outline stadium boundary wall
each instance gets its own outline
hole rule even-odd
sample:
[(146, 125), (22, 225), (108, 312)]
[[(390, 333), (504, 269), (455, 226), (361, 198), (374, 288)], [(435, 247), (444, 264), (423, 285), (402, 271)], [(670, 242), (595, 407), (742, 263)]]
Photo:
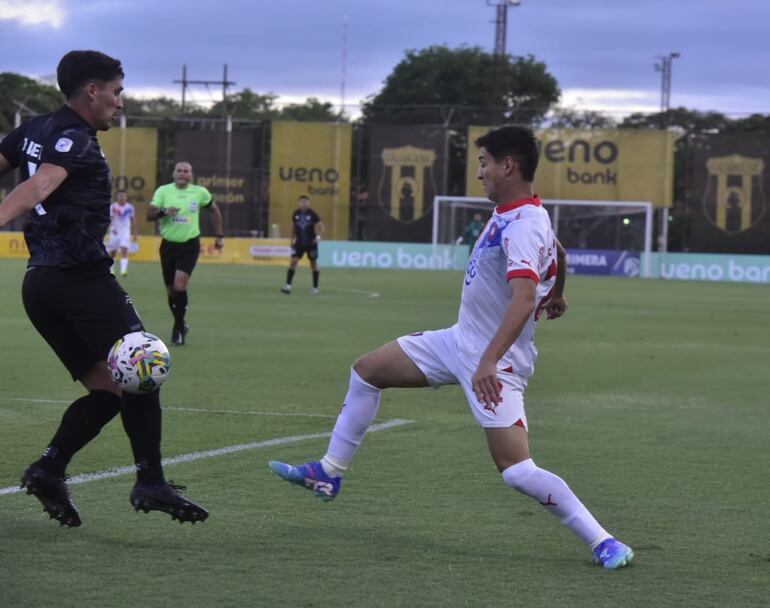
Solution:
[[(319, 262), (321, 267), (430, 270), (464, 270), (468, 259), (467, 245), (443, 245), (349, 241), (323, 241), (319, 247)], [(770, 284), (770, 256), (682, 253), (651, 253), (651, 277), (669, 280), (690, 280)], [(220, 264), (286, 265), (290, 254), (290, 244), (288, 239), (229, 238), (223, 251), (216, 250), (213, 237), (201, 237), (201, 263)], [(22, 232), (0, 232), (0, 258), (27, 259), (28, 253)], [(155, 236), (140, 236), (137, 243), (138, 247), (132, 254), (133, 261), (159, 262), (158, 250), (161, 238)], [(587, 255), (599, 260), (603, 254), (600, 250), (593, 250), (588, 254), (581, 250), (568, 250), (569, 255), (575, 261)], [(611, 253), (616, 255), (624, 252), (608, 252), (608, 263), (612, 263)], [(632, 273), (605, 273), (600, 274), (625, 274), (633, 277)], [(586, 271), (590, 274), (599, 274), (593, 271)]]

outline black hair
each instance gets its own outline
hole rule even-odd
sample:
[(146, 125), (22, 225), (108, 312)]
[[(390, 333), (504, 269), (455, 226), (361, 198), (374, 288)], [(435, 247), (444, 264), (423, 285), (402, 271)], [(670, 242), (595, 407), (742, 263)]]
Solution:
[(298, 198), (298, 200), (302, 200), (304, 199), (309, 201), (310, 199), (308, 195), (300, 195)]
[(490, 131), (475, 140), (476, 147), (484, 147), (489, 154), (499, 163), (505, 156), (510, 156), (517, 162), (522, 179), (528, 182), (533, 182), (538, 162), (539, 152), (536, 140), (532, 131), (526, 127), (515, 125), (508, 125)]
[(120, 77), (125, 77), (120, 61), (98, 51), (88, 50), (73, 50), (64, 55), (57, 66), (57, 79), (59, 87), (66, 99), (70, 99), (78, 93), (83, 85), (90, 81), (96, 81), (102, 84)]

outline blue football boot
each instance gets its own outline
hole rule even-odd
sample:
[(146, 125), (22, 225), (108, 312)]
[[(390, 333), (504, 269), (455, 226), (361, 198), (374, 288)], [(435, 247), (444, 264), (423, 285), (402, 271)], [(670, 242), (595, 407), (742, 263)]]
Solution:
[(631, 548), (613, 538), (609, 538), (600, 543), (595, 549), (593, 555), (593, 562), (598, 565), (602, 566), (606, 569), (615, 569), (626, 566), (632, 561), (634, 554)]
[(292, 465), (278, 461), (272, 460), (269, 464), (270, 469), (276, 474), (285, 480), (309, 490), (324, 501), (329, 501), (335, 498), (340, 489), (341, 477), (330, 477), (324, 471), (320, 462), (314, 461), (299, 465)]

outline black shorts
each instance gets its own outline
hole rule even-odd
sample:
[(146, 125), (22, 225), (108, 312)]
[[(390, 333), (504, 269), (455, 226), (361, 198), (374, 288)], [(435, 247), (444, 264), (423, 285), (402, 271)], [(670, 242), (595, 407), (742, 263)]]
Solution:
[(105, 265), (101, 263), (97, 265), (86, 265), (70, 269), (62, 269), (54, 267), (35, 267), (28, 269), (23, 281), (22, 292), (23, 303), (28, 316), (34, 326), (51, 347), (75, 380), (80, 380), (97, 362), (106, 361), (109, 350), (118, 339), (128, 333), (145, 329), (129, 297)]
[(178, 243), (162, 240), (159, 252), (160, 255), (163, 277), (165, 285), (169, 286), (174, 283), (174, 277), (177, 270), (184, 272), (189, 275), (191, 275), (196, 264), (200, 253), (200, 239), (197, 237), (186, 242)]
[(316, 260), (318, 257), (318, 243), (305, 244), (301, 243), (297, 243), (291, 247), (291, 256), (296, 258), (301, 259), (306, 252), (309, 260)]

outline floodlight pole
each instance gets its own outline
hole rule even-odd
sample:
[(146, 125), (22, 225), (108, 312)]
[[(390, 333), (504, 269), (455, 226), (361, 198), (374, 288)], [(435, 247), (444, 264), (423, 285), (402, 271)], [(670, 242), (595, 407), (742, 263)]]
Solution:
[(660, 108), (661, 113), (667, 113), (670, 109), (671, 82), (672, 76), (672, 61), (680, 56), (680, 52), (672, 52), (666, 55), (656, 57), (657, 60), (654, 66), (655, 71), (661, 72), (661, 85)]
[(521, 0), (486, 0), (487, 6), (493, 6), (496, 8), (494, 53), (495, 57), (503, 57), (506, 53), (507, 12), (509, 7), (515, 7), (521, 5)]
[[(672, 61), (680, 56), (680, 52), (671, 52), (666, 55), (656, 57), (657, 60), (654, 66), (655, 71), (661, 72), (661, 86), (660, 107), (662, 127), (668, 129), (671, 123), (670, 104), (672, 72)], [(659, 241), (659, 251), (663, 256), (667, 251), (669, 227), (669, 211), (667, 207), (661, 207), (661, 219)]]

